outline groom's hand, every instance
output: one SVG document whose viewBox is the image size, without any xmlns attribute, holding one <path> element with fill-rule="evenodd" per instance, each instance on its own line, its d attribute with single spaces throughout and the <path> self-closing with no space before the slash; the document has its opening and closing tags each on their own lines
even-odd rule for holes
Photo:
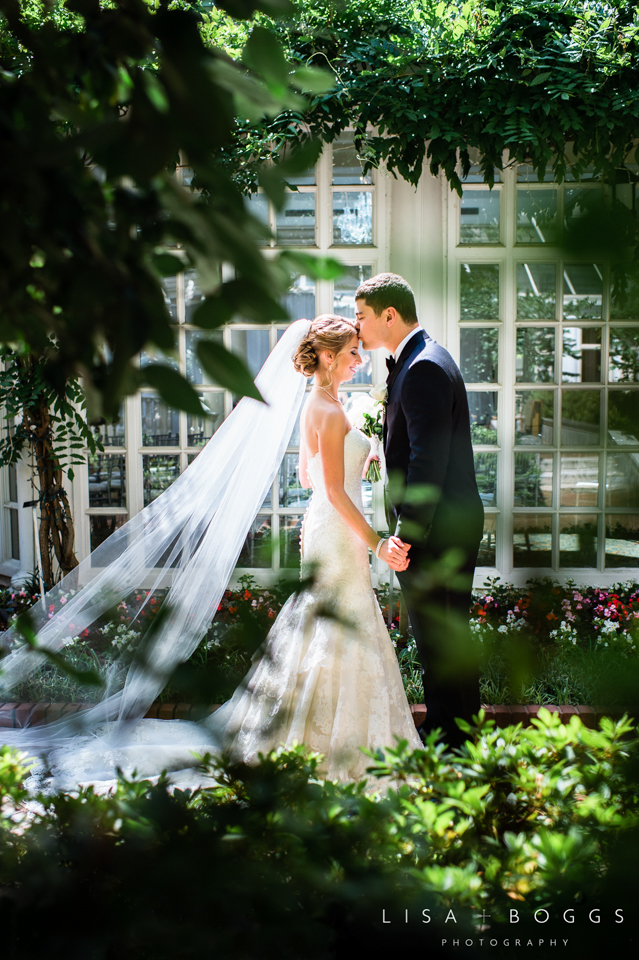
<svg viewBox="0 0 639 960">
<path fill-rule="evenodd" d="M 380 550 L 380 558 L 392 569 L 399 572 L 406 570 L 409 564 L 408 553 L 411 545 L 405 543 L 399 538 L 395 536 L 391 536 L 384 544 Z"/>
</svg>

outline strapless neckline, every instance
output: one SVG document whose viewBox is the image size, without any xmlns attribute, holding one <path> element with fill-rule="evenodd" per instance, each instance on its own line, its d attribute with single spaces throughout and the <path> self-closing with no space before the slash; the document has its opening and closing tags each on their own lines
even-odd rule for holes
<svg viewBox="0 0 639 960">
<path fill-rule="evenodd" d="M 319 456 L 320 452 L 319 449 L 316 454 L 307 461 L 307 471 L 309 465 Z M 344 441 L 345 442 L 348 436 L 355 431 L 356 431 L 356 427 L 351 427 L 351 429 L 345 434 Z"/>
</svg>

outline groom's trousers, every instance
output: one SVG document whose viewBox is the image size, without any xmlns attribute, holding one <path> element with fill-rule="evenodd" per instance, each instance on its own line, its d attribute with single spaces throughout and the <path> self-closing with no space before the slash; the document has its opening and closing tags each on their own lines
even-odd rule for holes
<svg viewBox="0 0 639 960">
<path fill-rule="evenodd" d="M 426 718 L 419 731 L 426 734 L 436 727 L 443 728 L 446 742 L 451 746 L 459 745 L 466 738 L 455 722 L 457 716 L 470 722 L 480 709 L 479 686 L 480 673 L 476 649 L 469 626 L 472 581 L 480 542 L 464 546 L 465 560 L 448 584 L 442 584 L 439 574 L 441 554 L 415 544 L 411 548 L 409 570 L 397 574 L 399 580 L 422 666 L 424 701 L 427 711 Z"/>
</svg>

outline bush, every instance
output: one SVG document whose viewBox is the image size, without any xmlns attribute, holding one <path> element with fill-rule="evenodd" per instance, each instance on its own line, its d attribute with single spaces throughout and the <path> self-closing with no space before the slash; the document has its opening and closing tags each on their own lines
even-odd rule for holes
<svg viewBox="0 0 639 960">
<path fill-rule="evenodd" d="M 6 747 L 0 755 L 0 785 L 5 798 L 3 809 L 0 916 L 5 954 L 11 958 L 51 957 L 124 958 L 286 958 L 323 960 L 391 950 L 393 956 L 416 950 L 436 956 L 458 955 L 451 938 L 498 938 L 493 956 L 513 957 L 508 936 L 546 938 L 534 957 L 555 956 L 546 937 L 570 936 L 569 957 L 594 957 L 614 947 L 624 956 L 633 901 L 629 903 L 639 845 L 636 785 L 639 740 L 630 722 L 604 720 L 597 732 L 542 712 L 531 728 L 497 730 L 492 722 L 482 722 L 473 742 L 451 753 L 431 735 L 424 749 L 410 753 L 403 743 L 371 757 L 372 778 L 392 778 L 395 788 L 377 795 L 361 785 L 324 783 L 317 779 L 318 757 L 301 747 L 273 752 L 251 767 L 204 759 L 203 769 L 217 777 L 218 786 L 192 792 L 167 789 L 167 784 L 121 780 L 114 795 L 97 797 L 91 789 L 39 798 L 25 817 L 20 764 Z M 543 928 L 533 918 L 534 910 L 547 909 L 552 920 Z M 591 909 L 599 909 L 602 922 L 597 927 L 586 919 Z M 561 914 L 572 908 L 578 923 L 567 927 Z M 614 909 L 624 910 L 626 926 L 614 926 Z M 509 922 L 513 907 L 520 917 L 515 929 Z M 430 910 L 431 923 L 423 923 L 423 910 Z M 452 909 L 456 922 L 445 922 Z"/>
</svg>

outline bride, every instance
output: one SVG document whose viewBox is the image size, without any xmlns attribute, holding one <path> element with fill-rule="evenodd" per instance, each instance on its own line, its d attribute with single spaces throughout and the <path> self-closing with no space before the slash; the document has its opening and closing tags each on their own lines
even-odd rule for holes
<svg viewBox="0 0 639 960">
<path fill-rule="evenodd" d="M 168 770 L 174 783 L 194 785 L 194 754 L 212 752 L 250 763 L 272 748 L 300 741 L 326 757 L 320 771 L 328 778 L 343 781 L 361 780 L 370 761 L 359 748 L 379 749 L 402 737 L 415 749 L 421 746 L 405 695 L 395 653 L 370 582 L 369 549 L 398 572 L 408 568 L 408 547 L 395 537 L 380 539 L 364 518 L 361 481 L 370 457 L 370 441 L 349 423 L 337 394 L 340 384 L 351 379 L 361 361 L 356 327 L 343 317 L 328 315 L 290 325 L 255 381 L 267 403 L 243 399 L 196 460 L 171 488 L 106 541 L 47 597 L 49 614 L 38 633 L 38 647 L 57 651 L 72 640 L 68 632 L 85 628 L 140 584 L 140 577 L 163 564 L 176 569 L 156 635 L 149 639 L 146 661 L 133 661 L 123 690 L 108 694 L 79 720 L 66 721 L 5 733 L 4 741 L 39 755 L 34 780 L 68 790 L 80 784 L 112 785 L 118 769 L 149 778 Z M 301 415 L 300 480 L 313 490 L 301 531 L 302 575 L 311 585 L 288 599 L 233 698 L 200 723 L 140 719 L 175 663 L 188 657 L 201 638 L 225 588 L 250 525 L 277 470 L 304 395 L 305 377 L 316 378 Z M 41 656 L 18 645 L 2 662 L 5 689 L 41 664 Z M 101 572 L 82 583 L 89 569 L 101 568 Z"/>
</svg>

